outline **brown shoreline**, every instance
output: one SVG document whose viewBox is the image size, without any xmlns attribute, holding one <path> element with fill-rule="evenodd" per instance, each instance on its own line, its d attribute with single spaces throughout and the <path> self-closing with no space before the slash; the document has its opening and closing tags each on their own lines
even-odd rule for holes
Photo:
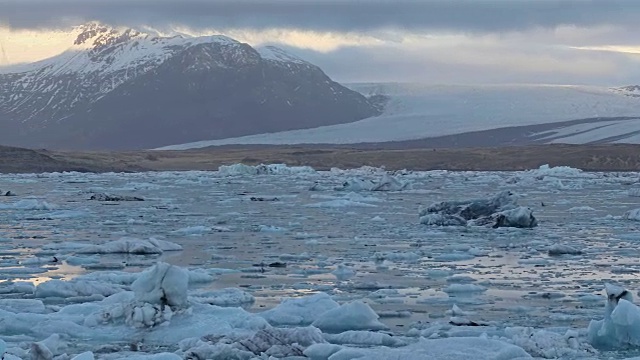
<svg viewBox="0 0 640 360">
<path fill-rule="evenodd" d="M 363 166 L 383 166 L 389 170 L 407 169 L 412 170 L 504 171 L 532 169 L 545 164 L 552 166 L 569 166 L 589 171 L 640 171 L 640 145 L 620 144 L 585 145 L 539 145 L 484 148 L 431 148 L 385 149 L 383 143 L 377 147 L 371 146 L 364 148 L 322 145 L 288 146 L 230 146 L 178 151 L 126 151 L 122 152 L 94 151 L 61 151 L 33 150 L 0 146 L 0 173 L 33 173 L 63 171 L 106 172 L 217 170 L 219 166 L 240 163 L 251 165 L 262 163 L 285 163 L 289 165 L 307 165 L 319 170 L 327 170 L 332 167 L 351 168 Z"/>
</svg>

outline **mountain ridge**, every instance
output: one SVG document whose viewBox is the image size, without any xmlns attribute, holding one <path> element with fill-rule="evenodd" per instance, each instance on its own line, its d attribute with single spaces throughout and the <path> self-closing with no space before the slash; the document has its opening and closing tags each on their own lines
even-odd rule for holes
<svg viewBox="0 0 640 360">
<path fill-rule="evenodd" d="M 7 130 L 0 140 L 4 144 L 29 147 L 127 149 L 171 144 L 176 141 L 195 140 L 212 136 L 218 138 L 349 122 L 380 114 L 364 96 L 333 81 L 318 67 L 277 47 L 269 46 L 255 49 L 249 45 L 221 35 L 193 37 L 178 36 L 164 37 L 129 29 L 116 29 L 96 22 L 73 28 L 77 35 L 69 49 L 61 54 L 32 64 L 0 70 L 0 124 Z M 180 129 L 180 123 L 188 124 L 189 129 Z M 166 113 L 174 113 L 173 119 L 165 117 Z M 136 139 L 127 128 L 135 129 Z"/>
</svg>

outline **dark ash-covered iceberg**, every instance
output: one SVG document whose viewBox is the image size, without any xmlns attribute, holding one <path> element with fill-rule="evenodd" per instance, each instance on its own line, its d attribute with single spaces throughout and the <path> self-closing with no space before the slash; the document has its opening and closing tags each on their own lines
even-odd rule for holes
<svg viewBox="0 0 640 360">
<path fill-rule="evenodd" d="M 419 214 L 421 223 L 426 225 L 449 226 L 492 226 L 493 228 L 504 227 L 531 228 L 537 226 L 537 221 L 531 209 L 526 207 L 518 206 L 516 198 L 511 191 L 503 191 L 490 198 L 459 201 L 447 201 L 435 203 L 425 208 L 421 208 Z"/>
</svg>

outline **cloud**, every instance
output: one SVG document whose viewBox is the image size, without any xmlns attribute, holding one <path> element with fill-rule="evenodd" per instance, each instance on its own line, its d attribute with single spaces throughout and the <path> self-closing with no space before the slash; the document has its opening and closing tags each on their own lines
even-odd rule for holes
<svg viewBox="0 0 640 360">
<path fill-rule="evenodd" d="M 574 25 L 582 27 L 611 24 L 636 26 L 640 8 L 640 2 L 628 0 L 366 0 L 125 0 L 0 0 L 0 23 L 16 28 L 48 28 L 71 25 L 90 20 L 96 20 L 115 25 L 148 25 L 158 27 L 170 25 L 187 26 L 191 28 L 250 28 L 255 29 L 290 28 L 320 31 L 360 32 L 383 28 L 426 29 L 435 31 L 480 33 L 514 31 L 539 27 L 551 28 L 563 25 Z"/>
<path fill-rule="evenodd" d="M 329 53 L 323 53 L 291 47 L 289 50 L 318 65 L 330 76 L 342 82 L 416 82 L 448 84 L 509 83 L 524 83 L 618 85 L 640 83 L 640 56 L 631 56 L 626 53 L 606 51 L 588 51 L 544 42 L 536 43 L 526 36 L 521 34 L 513 37 L 460 35 L 425 39 L 409 37 L 403 43 L 389 43 L 373 46 L 345 47 Z"/>
<path fill-rule="evenodd" d="M 266 29 L 261 31 L 253 29 L 228 29 L 224 30 L 212 29 L 197 30 L 186 28 L 177 27 L 164 35 L 170 35 L 175 32 L 192 36 L 198 36 L 214 34 L 220 34 L 228 36 L 239 41 L 248 43 L 254 46 L 269 44 L 282 45 L 282 44 L 302 49 L 310 49 L 319 52 L 328 53 L 344 47 L 365 46 L 373 46 L 382 45 L 389 40 L 386 37 L 373 34 L 328 32 L 323 32 L 310 30 L 292 29 Z"/>
<path fill-rule="evenodd" d="M 194 35 L 223 34 L 255 46 L 270 44 L 280 46 L 318 65 L 338 81 L 413 81 L 435 83 L 546 83 L 617 84 L 640 83 L 640 40 L 636 39 L 639 30 L 640 1 L 622 0 L 285 0 L 0 0 L 0 65 L 49 57 L 66 49 L 68 33 L 44 30 L 54 28 L 63 28 L 95 19 L 113 25 L 153 29 L 166 34 L 178 32 Z"/>
</svg>

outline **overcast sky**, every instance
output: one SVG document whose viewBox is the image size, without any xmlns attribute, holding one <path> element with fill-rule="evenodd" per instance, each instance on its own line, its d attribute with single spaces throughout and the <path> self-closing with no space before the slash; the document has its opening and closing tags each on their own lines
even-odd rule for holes
<svg viewBox="0 0 640 360">
<path fill-rule="evenodd" d="M 29 61 L 63 51 L 68 41 L 62 33 L 53 31 L 93 20 L 119 26 L 148 27 L 165 31 L 177 30 L 193 34 L 223 33 L 252 45 L 275 44 L 317 64 L 338 81 L 405 81 L 435 83 L 543 83 L 614 85 L 640 83 L 640 1 L 630 0 L 399 0 L 114 0 L 0 0 L 0 64 Z"/>
</svg>

